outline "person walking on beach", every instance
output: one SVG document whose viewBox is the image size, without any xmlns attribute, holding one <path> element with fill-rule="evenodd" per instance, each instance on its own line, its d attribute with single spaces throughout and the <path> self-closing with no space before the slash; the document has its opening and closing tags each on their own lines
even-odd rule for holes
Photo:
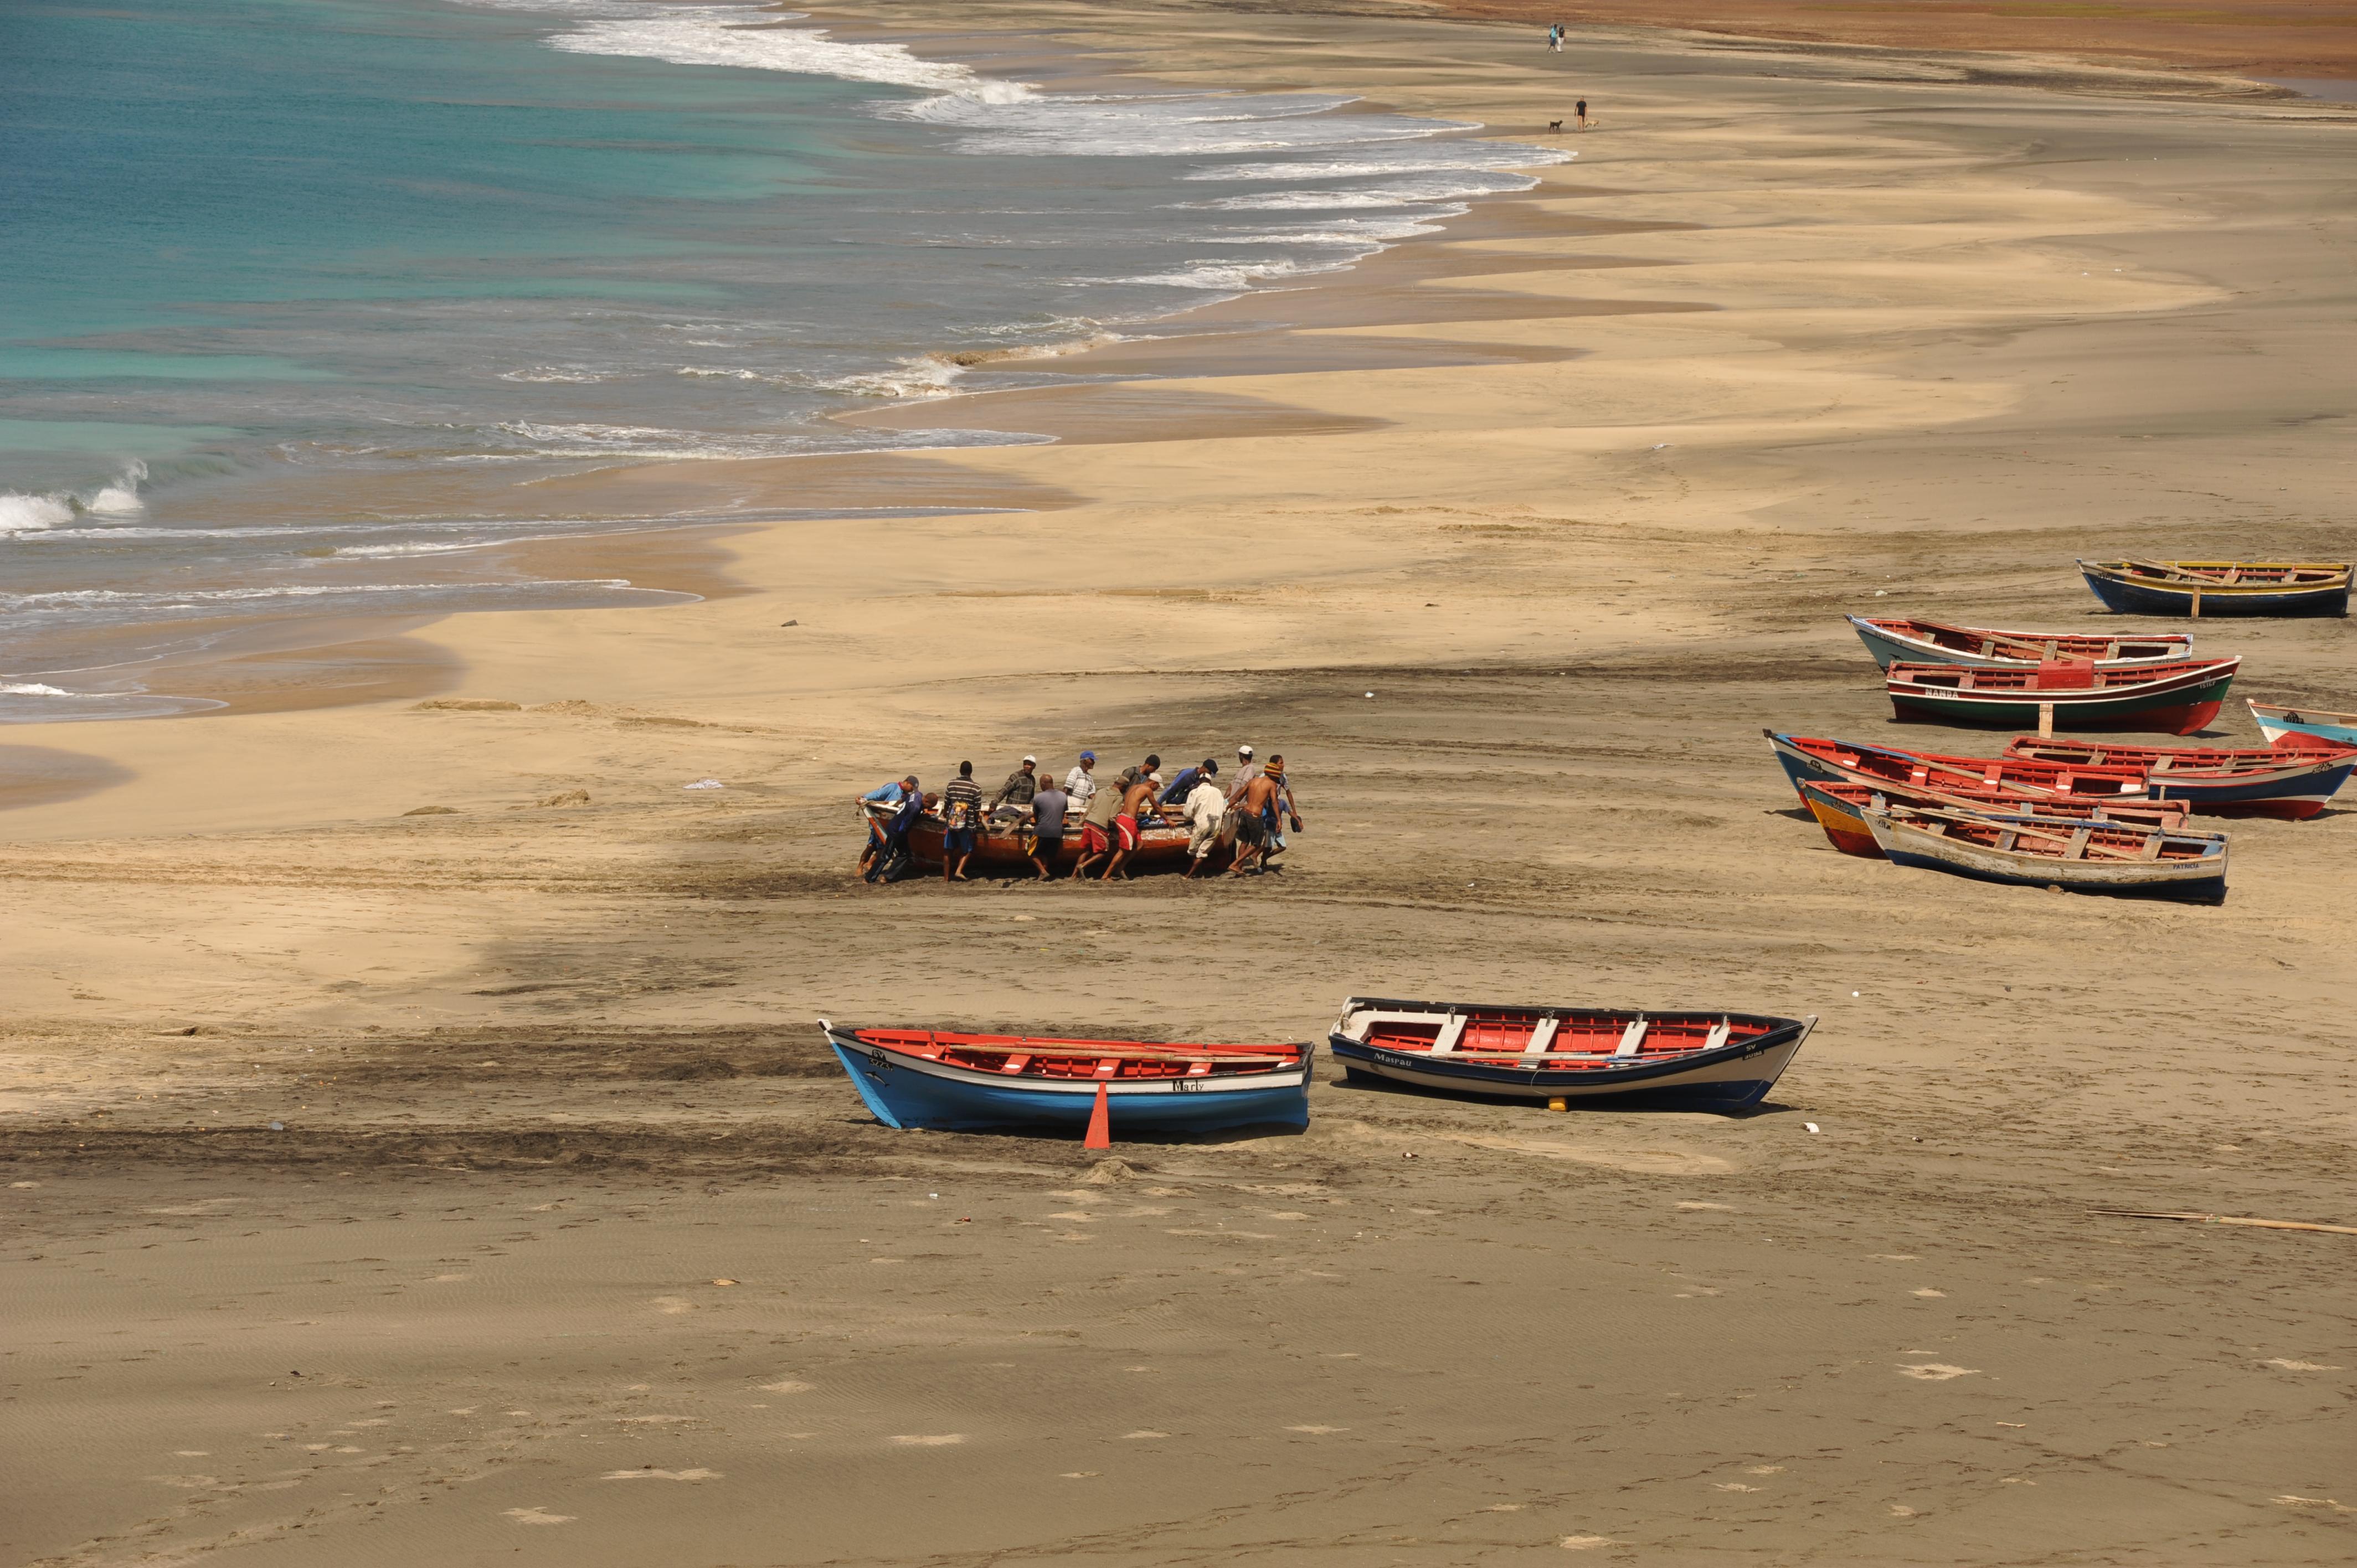
<svg viewBox="0 0 2357 1568">
<path fill-rule="evenodd" d="M 1039 870 L 1039 880 L 1053 880 L 1053 866 L 1061 851 L 1067 812 L 1071 804 L 1070 796 L 1050 779 L 1030 801 L 1034 839 L 1029 857 Z"/>
<path fill-rule="evenodd" d="M 1187 770 L 1197 777 L 1184 802 L 1184 817 L 1191 830 L 1189 848 L 1189 865 L 1184 877 L 1192 879 L 1203 869 L 1220 839 L 1227 813 L 1226 796 L 1216 781 L 1216 762 L 1207 761 L 1201 768 Z"/>
<path fill-rule="evenodd" d="M 1267 831 L 1268 844 L 1262 856 L 1265 867 L 1273 857 L 1289 847 L 1284 833 L 1284 825 L 1288 820 L 1293 832 L 1302 832 L 1302 824 L 1293 795 L 1292 783 L 1281 755 L 1273 755 L 1262 771 L 1262 781 L 1272 787 L 1262 814 L 1262 820 Z"/>
<path fill-rule="evenodd" d="M 1577 129 L 1583 131 L 1587 128 L 1588 119 L 1588 107 L 1587 101 L 1582 98 L 1577 100 L 1575 106 L 1576 123 Z"/>
<path fill-rule="evenodd" d="M 1083 750 L 1075 765 L 1068 773 L 1064 781 L 1064 790 L 1073 802 L 1083 805 L 1097 792 L 1097 782 L 1092 775 L 1096 755 L 1092 750 Z"/>
<path fill-rule="evenodd" d="M 1082 821 L 1081 856 L 1074 869 L 1073 880 L 1083 880 L 1090 865 L 1112 853 L 1115 838 L 1114 821 L 1122 804 L 1122 793 L 1112 789 L 1098 789 L 1088 797 Z"/>
<path fill-rule="evenodd" d="M 959 763 L 958 777 L 942 792 L 941 813 L 944 826 L 943 845 L 943 882 L 970 880 L 964 870 L 974 850 L 982 815 L 983 800 L 979 786 L 973 782 L 971 760 Z"/>
</svg>

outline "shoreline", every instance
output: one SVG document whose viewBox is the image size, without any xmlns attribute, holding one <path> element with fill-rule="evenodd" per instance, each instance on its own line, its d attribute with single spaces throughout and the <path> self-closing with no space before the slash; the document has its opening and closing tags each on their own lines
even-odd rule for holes
<svg viewBox="0 0 2357 1568">
<path fill-rule="evenodd" d="M 2346 552 L 2348 116 L 2244 103 L 2050 93 L 1648 43 L 1596 51 L 1605 119 L 1573 166 L 1328 288 L 1245 295 L 1185 338 L 1100 350 L 1117 384 L 1030 397 L 1091 439 L 909 456 L 895 470 L 1053 510 L 752 526 L 673 542 L 717 556 L 736 592 L 646 615 L 548 610 L 449 617 L 419 632 L 463 671 L 449 699 L 81 728 L 120 786 L 5 813 L 0 1176 L 13 1201 L 0 1272 L 25 1342 L 6 1395 L 48 1440 L 22 1457 L 0 1544 L 28 1563 L 500 1562 L 541 1568 L 748 1563 L 1402 1563 L 1403 1568 L 1803 1559 L 1846 1568 L 2098 1558 L 2217 1568 L 2295 1568 L 2339 1549 L 2351 1335 L 2343 1237 L 2119 1219 L 2121 1209 L 2348 1223 L 2347 1005 L 2357 811 L 2227 823 L 2233 888 L 2216 908 L 2060 897 L 1842 855 L 1799 806 L 1760 728 L 1988 752 L 1996 736 L 1899 725 L 1844 610 L 2036 628 L 2094 620 L 2073 555 Z M 1299 1135 L 1189 1141 L 894 1133 L 865 1112 L 812 1019 L 1095 1038 L 1315 1039 L 1347 994 L 1819 1016 L 1769 1102 L 1742 1116 L 1515 1107 L 1361 1087 L 1322 1060 Z M 1283 752 L 1307 822 L 1279 875 L 1222 883 L 859 885 L 853 794 L 906 772 L 996 779 L 1017 759 L 1226 757 Z M 934 13 L 1194 85 L 1352 87 L 1408 112 L 1543 124 L 1565 83 L 1526 38 L 1444 21 L 983 0 Z M 2345 621 L 2201 621 L 2197 648 L 2246 660 L 2234 693 L 2356 710 Z M 1523 1322 L 1542 1300 L 1625 1326 L 1549 1358 L 1404 1324 Z M 789 502 L 780 468 L 607 474 L 602 483 Z M 2209 740 L 2256 743 L 2233 704 Z"/>
</svg>

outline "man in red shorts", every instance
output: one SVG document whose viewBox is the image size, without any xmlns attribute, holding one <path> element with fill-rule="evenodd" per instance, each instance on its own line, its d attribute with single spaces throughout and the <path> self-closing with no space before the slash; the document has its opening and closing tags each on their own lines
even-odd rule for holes
<svg viewBox="0 0 2357 1568">
<path fill-rule="evenodd" d="M 1162 819 L 1155 799 L 1163 784 L 1158 773 L 1139 770 L 1121 793 L 1119 810 L 1113 819 L 1115 851 L 1100 880 L 1113 880 L 1139 843 L 1142 821 L 1150 819 L 1157 822 Z"/>
<path fill-rule="evenodd" d="M 1074 881 L 1083 880 L 1090 865 L 1113 852 L 1115 841 L 1114 819 L 1120 812 L 1126 791 L 1107 788 L 1101 788 L 1089 797 L 1082 828 L 1082 853 L 1073 873 Z"/>
</svg>

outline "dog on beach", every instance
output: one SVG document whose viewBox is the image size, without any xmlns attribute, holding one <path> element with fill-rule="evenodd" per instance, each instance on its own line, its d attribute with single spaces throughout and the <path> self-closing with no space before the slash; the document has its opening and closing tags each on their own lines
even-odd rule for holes
<svg viewBox="0 0 2357 1568">
<path fill-rule="evenodd" d="M 1549 122 L 1548 130 L 1553 133 L 1561 133 L 1563 126 L 1563 122 L 1559 119 Z"/>
</svg>

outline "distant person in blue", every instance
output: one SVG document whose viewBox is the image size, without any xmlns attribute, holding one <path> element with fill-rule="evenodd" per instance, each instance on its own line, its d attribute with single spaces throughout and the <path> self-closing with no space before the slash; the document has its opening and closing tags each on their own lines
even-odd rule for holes
<svg viewBox="0 0 2357 1568">
<path fill-rule="evenodd" d="M 1207 779 L 1215 779 L 1220 767 L 1215 759 L 1208 758 L 1199 765 L 1183 769 L 1159 796 L 1159 803 L 1166 806 L 1184 804 L 1198 783 Z"/>
<path fill-rule="evenodd" d="M 885 804 L 899 804 L 910 797 L 920 795 L 917 776 L 909 775 L 900 779 L 888 782 L 862 796 L 861 801 Z M 888 830 L 874 813 L 867 813 L 870 837 L 860 862 L 860 873 L 872 881 L 874 877 L 868 875 L 875 866 L 881 853 L 887 846 Z"/>
<path fill-rule="evenodd" d="M 896 811 L 882 825 L 877 842 L 863 868 L 864 879 L 872 884 L 897 881 L 906 871 L 910 862 L 906 842 L 908 833 L 921 818 L 926 808 L 923 795 L 917 789 L 914 776 L 903 781 L 908 788 Z"/>
<path fill-rule="evenodd" d="M 1053 866 L 1061 852 L 1067 817 L 1071 803 L 1070 796 L 1050 778 L 1031 800 L 1034 841 L 1030 858 L 1038 869 L 1039 880 L 1053 880 Z"/>
</svg>

